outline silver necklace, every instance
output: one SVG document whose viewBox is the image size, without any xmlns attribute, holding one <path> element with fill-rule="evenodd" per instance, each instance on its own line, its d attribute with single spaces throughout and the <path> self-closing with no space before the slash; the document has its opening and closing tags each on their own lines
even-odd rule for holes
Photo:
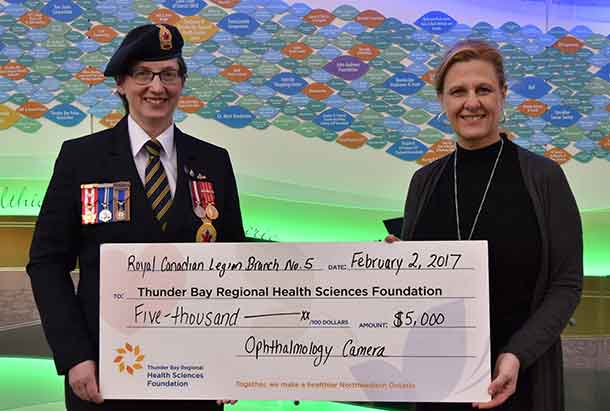
<svg viewBox="0 0 610 411">
<path fill-rule="evenodd" d="M 501 137 L 501 144 L 496 158 L 489 178 L 481 201 L 472 226 L 467 240 L 470 240 L 472 236 L 474 231 L 480 214 L 482 209 L 496 169 L 498 163 L 503 149 L 504 141 Z M 461 240 L 461 235 L 459 215 L 458 198 L 457 171 L 457 156 L 458 152 L 457 143 L 456 144 L 456 149 L 454 155 L 453 167 L 454 185 L 454 196 L 455 204 L 456 220 L 458 240 Z"/>
</svg>

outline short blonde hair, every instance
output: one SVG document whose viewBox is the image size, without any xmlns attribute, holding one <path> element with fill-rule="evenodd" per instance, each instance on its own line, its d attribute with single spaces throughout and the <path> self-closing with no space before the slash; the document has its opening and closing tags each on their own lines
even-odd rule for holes
<svg viewBox="0 0 610 411">
<path fill-rule="evenodd" d="M 469 39 L 458 42 L 445 53 L 435 75 L 435 87 L 438 95 L 442 94 L 446 75 L 450 68 L 455 64 L 461 62 L 466 62 L 474 60 L 481 60 L 492 64 L 495 70 L 499 84 L 503 90 L 506 86 L 506 78 L 504 70 L 503 60 L 502 56 L 498 50 L 487 42 L 480 40 Z"/>
</svg>

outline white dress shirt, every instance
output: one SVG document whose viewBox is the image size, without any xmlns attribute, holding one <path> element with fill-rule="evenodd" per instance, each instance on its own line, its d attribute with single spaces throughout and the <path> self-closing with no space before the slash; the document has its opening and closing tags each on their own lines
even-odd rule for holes
<svg viewBox="0 0 610 411">
<path fill-rule="evenodd" d="M 163 147 L 160 156 L 160 160 L 167 176 L 172 198 L 175 194 L 177 177 L 177 155 L 174 140 L 174 124 L 172 123 L 169 127 L 160 134 L 156 139 Z M 129 114 L 128 119 L 128 130 L 134 161 L 139 175 L 143 185 L 145 185 L 145 172 L 149 159 L 149 155 L 144 146 L 151 137 L 135 122 Z"/>
</svg>

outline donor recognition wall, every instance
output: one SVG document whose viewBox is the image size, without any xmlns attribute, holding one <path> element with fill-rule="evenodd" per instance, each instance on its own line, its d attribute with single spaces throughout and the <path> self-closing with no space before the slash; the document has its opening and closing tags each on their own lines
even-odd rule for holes
<svg viewBox="0 0 610 411">
<path fill-rule="evenodd" d="M 454 136 L 431 83 L 443 51 L 463 38 L 480 38 L 499 46 L 505 59 L 509 85 L 504 126 L 515 143 L 561 164 L 568 176 L 585 221 L 585 236 L 596 232 L 596 241 L 587 243 L 587 266 L 590 274 L 607 274 L 609 265 L 594 248 L 610 241 L 610 190 L 602 188 L 610 170 L 610 43 L 606 20 L 610 20 L 610 8 L 594 1 L 505 1 L 498 5 L 488 1 L 427 1 L 425 6 L 412 1 L 168 0 L 83 0 L 0 1 L 0 215 L 37 215 L 57 152 L 63 140 L 114 126 L 124 114 L 120 100 L 114 91 L 114 80 L 103 77 L 104 67 L 128 30 L 144 23 L 168 23 L 177 26 L 184 36 L 188 78 L 175 115 L 176 124 L 186 132 L 229 149 L 236 170 L 248 236 L 271 240 L 369 240 L 382 238 L 385 232 L 381 219 L 400 216 L 409 179 L 418 168 L 454 150 Z"/>
</svg>

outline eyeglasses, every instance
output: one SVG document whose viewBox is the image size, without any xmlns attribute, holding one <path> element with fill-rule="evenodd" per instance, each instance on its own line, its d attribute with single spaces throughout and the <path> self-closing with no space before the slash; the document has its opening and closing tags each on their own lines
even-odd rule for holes
<svg viewBox="0 0 610 411">
<path fill-rule="evenodd" d="M 146 85 L 150 83 L 154 80 L 154 77 L 158 75 L 162 83 L 168 85 L 173 85 L 177 83 L 181 78 L 180 73 L 176 70 L 164 70 L 159 72 L 155 72 L 147 70 L 135 70 L 130 73 L 130 75 L 138 85 Z"/>
</svg>

